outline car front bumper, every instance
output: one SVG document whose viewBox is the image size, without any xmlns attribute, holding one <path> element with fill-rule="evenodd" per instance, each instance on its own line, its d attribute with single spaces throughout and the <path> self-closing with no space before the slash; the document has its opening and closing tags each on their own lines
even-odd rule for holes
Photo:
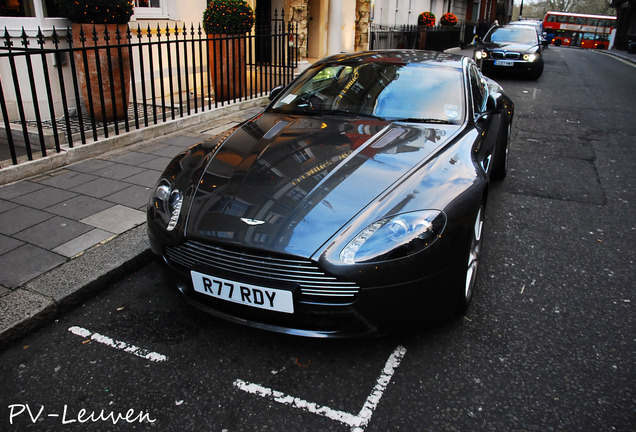
<svg viewBox="0 0 636 432">
<path fill-rule="evenodd" d="M 260 309 L 215 298 L 195 291 L 191 277 L 188 272 L 173 266 L 163 259 L 162 266 L 165 275 L 191 305 L 211 315 L 236 323 L 269 331 L 300 336 L 323 338 L 336 338 L 378 336 L 398 331 L 406 331 L 432 325 L 452 316 L 456 306 L 458 280 L 464 273 L 461 269 L 449 268 L 432 275 L 425 276 L 409 282 L 389 286 L 361 288 L 356 298 L 349 302 L 338 304 L 330 304 L 307 301 L 294 289 L 294 312 L 290 314 Z"/>
</svg>

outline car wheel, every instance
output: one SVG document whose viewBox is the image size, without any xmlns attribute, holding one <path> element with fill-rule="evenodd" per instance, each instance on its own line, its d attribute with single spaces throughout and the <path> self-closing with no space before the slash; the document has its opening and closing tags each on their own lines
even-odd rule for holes
<svg viewBox="0 0 636 432">
<path fill-rule="evenodd" d="M 558 39 L 554 41 L 554 45 L 558 47 L 562 45 L 562 41 Z"/>
<path fill-rule="evenodd" d="M 502 142 L 496 149 L 494 165 L 493 164 L 492 178 L 499 180 L 503 180 L 507 175 L 508 166 L 509 160 L 509 151 L 512 128 L 512 123 L 509 123 L 507 128 L 505 137 L 501 140 Z"/>
<path fill-rule="evenodd" d="M 468 253 L 464 283 L 460 294 L 457 306 L 457 315 L 464 314 L 471 302 L 475 285 L 481 250 L 485 205 L 483 200 L 479 208 L 471 230 L 471 236 Z"/>
</svg>

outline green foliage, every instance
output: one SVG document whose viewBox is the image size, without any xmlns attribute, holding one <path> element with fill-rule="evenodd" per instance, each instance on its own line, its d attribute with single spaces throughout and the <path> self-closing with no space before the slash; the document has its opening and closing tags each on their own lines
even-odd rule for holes
<svg viewBox="0 0 636 432">
<path fill-rule="evenodd" d="M 456 16 L 452 13 L 450 12 L 446 12 L 448 13 L 444 13 L 440 19 L 440 24 L 444 25 L 448 25 L 452 26 L 456 25 L 458 21 Z"/>
<path fill-rule="evenodd" d="M 61 14 L 74 23 L 111 24 L 124 24 L 129 22 L 134 10 L 133 0 L 57 0 Z"/>
<path fill-rule="evenodd" d="M 434 26 L 436 21 L 436 17 L 435 16 L 432 12 L 428 11 L 424 12 L 422 12 L 418 17 L 418 25 L 430 26 Z"/>
<path fill-rule="evenodd" d="M 254 12 L 245 0 L 211 0 L 203 14 L 203 24 L 204 30 L 207 34 L 220 33 L 246 33 L 250 31 L 255 21 Z"/>
</svg>

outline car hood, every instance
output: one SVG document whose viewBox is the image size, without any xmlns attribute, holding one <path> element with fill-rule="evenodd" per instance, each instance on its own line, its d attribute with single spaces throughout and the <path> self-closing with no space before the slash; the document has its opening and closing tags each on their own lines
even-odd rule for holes
<svg viewBox="0 0 636 432">
<path fill-rule="evenodd" d="M 537 45 L 524 44 L 500 42 L 498 43 L 493 42 L 485 43 L 485 48 L 489 50 L 504 50 L 510 52 L 514 52 L 523 53 L 536 50 L 540 47 Z"/>
<path fill-rule="evenodd" d="M 369 204 L 411 170 L 427 161 L 458 132 L 461 126 L 395 123 L 377 120 L 328 116 L 285 116 L 265 113 L 247 122 L 227 137 L 214 155 L 201 178 L 192 180 L 199 183 L 190 207 L 186 227 L 186 237 L 309 257 L 331 237 Z"/>
</svg>

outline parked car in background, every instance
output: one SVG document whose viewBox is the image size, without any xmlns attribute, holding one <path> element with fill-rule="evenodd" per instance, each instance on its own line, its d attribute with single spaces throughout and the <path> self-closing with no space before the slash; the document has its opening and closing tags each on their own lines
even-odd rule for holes
<svg viewBox="0 0 636 432">
<path fill-rule="evenodd" d="M 488 75 L 493 73 L 516 74 L 522 74 L 531 79 L 538 79 L 543 72 L 544 66 L 542 49 L 538 33 L 534 27 L 521 25 L 493 26 L 484 38 L 477 43 L 474 50 L 474 58 L 484 74 Z"/>
<path fill-rule="evenodd" d="M 418 326 L 464 312 L 472 299 L 480 255 L 485 212 L 491 180 L 505 178 L 514 105 L 497 83 L 483 76 L 471 58 L 443 53 L 411 50 L 390 50 L 331 56 L 312 65 L 287 87 L 274 90 L 266 110 L 230 131 L 194 146 L 174 158 L 153 190 L 147 213 L 151 250 L 162 260 L 167 274 L 189 302 L 209 313 L 234 322 L 283 333 L 317 337 L 341 337 L 377 334 Z"/>
</svg>

